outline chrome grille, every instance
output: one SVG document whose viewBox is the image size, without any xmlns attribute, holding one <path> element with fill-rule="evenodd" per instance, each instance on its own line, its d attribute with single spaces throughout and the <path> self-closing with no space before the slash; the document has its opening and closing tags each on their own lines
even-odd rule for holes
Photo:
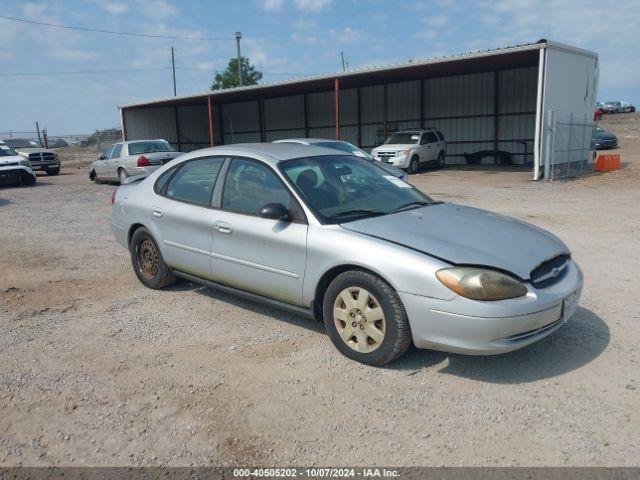
<svg viewBox="0 0 640 480">
<path fill-rule="evenodd" d="M 32 161 L 53 161 L 55 157 L 55 153 L 45 152 L 39 152 L 37 153 L 30 153 L 29 156 L 29 160 Z"/>
<path fill-rule="evenodd" d="M 531 283 L 535 288 L 545 288 L 555 284 L 559 281 L 566 275 L 568 268 L 569 255 L 563 254 L 543 263 L 532 271 L 530 275 Z"/>
<path fill-rule="evenodd" d="M 396 156 L 396 152 L 392 152 L 389 151 L 385 152 L 378 152 L 377 154 L 379 158 L 391 158 Z"/>
</svg>

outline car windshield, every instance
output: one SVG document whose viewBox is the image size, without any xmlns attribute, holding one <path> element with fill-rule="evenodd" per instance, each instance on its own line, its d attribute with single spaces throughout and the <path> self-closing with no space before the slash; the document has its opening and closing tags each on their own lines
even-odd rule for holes
<svg viewBox="0 0 640 480">
<path fill-rule="evenodd" d="M 33 140 L 23 139 L 9 139 L 4 142 L 12 148 L 37 148 L 41 146 L 37 142 Z"/>
<path fill-rule="evenodd" d="M 14 156 L 18 154 L 9 146 L 4 144 L 0 144 L 0 156 Z"/>
<path fill-rule="evenodd" d="M 391 175 L 364 159 L 354 156 L 323 156 L 303 158 L 281 162 L 279 166 L 284 175 L 306 200 L 308 204 L 325 223 L 342 223 L 363 218 L 390 214 L 426 205 L 438 203 L 405 182 Z"/>
<path fill-rule="evenodd" d="M 318 142 L 313 145 L 328 148 L 343 151 L 368 160 L 374 160 L 372 156 L 363 150 L 347 142 L 339 141 L 330 141 L 326 142 Z"/>
<path fill-rule="evenodd" d="M 130 155 L 136 155 L 148 153 L 161 152 L 173 152 L 174 150 L 169 143 L 163 140 L 155 140 L 153 141 L 144 141 L 131 143 L 130 142 L 128 146 Z"/>
<path fill-rule="evenodd" d="M 396 132 L 389 137 L 385 142 L 385 144 L 418 144 L 420 138 L 420 134 L 416 132 Z"/>
</svg>

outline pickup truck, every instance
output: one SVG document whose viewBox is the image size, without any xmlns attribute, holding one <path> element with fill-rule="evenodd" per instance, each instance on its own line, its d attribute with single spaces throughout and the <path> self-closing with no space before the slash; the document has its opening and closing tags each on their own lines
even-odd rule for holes
<svg viewBox="0 0 640 480">
<path fill-rule="evenodd" d="M 52 150 L 42 147 L 36 140 L 13 138 L 4 140 L 4 142 L 21 156 L 29 160 L 32 170 L 36 171 L 40 170 L 45 172 L 49 175 L 57 175 L 60 171 L 60 162 L 57 154 Z"/>
</svg>

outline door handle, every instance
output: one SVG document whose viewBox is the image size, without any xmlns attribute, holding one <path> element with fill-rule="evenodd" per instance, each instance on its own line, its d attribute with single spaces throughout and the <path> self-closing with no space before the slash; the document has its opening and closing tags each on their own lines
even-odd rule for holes
<svg viewBox="0 0 640 480">
<path fill-rule="evenodd" d="M 216 222 L 214 225 L 214 229 L 221 233 L 227 234 L 231 234 L 233 231 L 232 226 L 224 222 Z"/>
<path fill-rule="evenodd" d="M 158 217 L 163 217 L 164 213 L 163 210 L 157 207 L 153 207 L 152 212 L 153 216 Z"/>
</svg>

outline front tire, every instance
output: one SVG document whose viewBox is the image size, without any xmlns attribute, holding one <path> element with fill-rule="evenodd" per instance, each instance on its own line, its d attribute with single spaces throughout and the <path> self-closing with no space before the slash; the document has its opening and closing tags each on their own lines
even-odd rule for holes
<svg viewBox="0 0 640 480">
<path fill-rule="evenodd" d="M 60 168 L 54 168 L 52 169 L 48 169 L 46 170 L 46 174 L 49 175 L 54 176 L 59 174 L 60 170 Z"/>
<path fill-rule="evenodd" d="M 323 314 L 325 326 L 332 343 L 343 355 L 362 363 L 374 366 L 382 366 L 396 359 L 406 352 L 411 342 L 411 333 L 406 313 L 398 295 L 392 287 L 380 278 L 368 272 L 355 270 L 342 273 L 335 278 L 326 290 L 323 302 Z"/>
<path fill-rule="evenodd" d="M 21 175 L 21 184 L 27 186 L 34 186 L 36 183 L 36 177 L 31 175 L 24 171 Z"/>
<path fill-rule="evenodd" d="M 412 175 L 417 173 L 419 168 L 419 160 L 417 156 L 413 156 L 410 161 L 409 166 L 407 170 L 408 173 Z"/>
<path fill-rule="evenodd" d="M 176 281 L 176 277 L 163 259 L 160 251 L 154 239 L 149 230 L 144 227 L 140 227 L 134 233 L 131 239 L 130 246 L 130 253 L 133 268 L 140 282 L 149 288 L 156 289 L 161 289 L 170 285 Z"/>
</svg>

